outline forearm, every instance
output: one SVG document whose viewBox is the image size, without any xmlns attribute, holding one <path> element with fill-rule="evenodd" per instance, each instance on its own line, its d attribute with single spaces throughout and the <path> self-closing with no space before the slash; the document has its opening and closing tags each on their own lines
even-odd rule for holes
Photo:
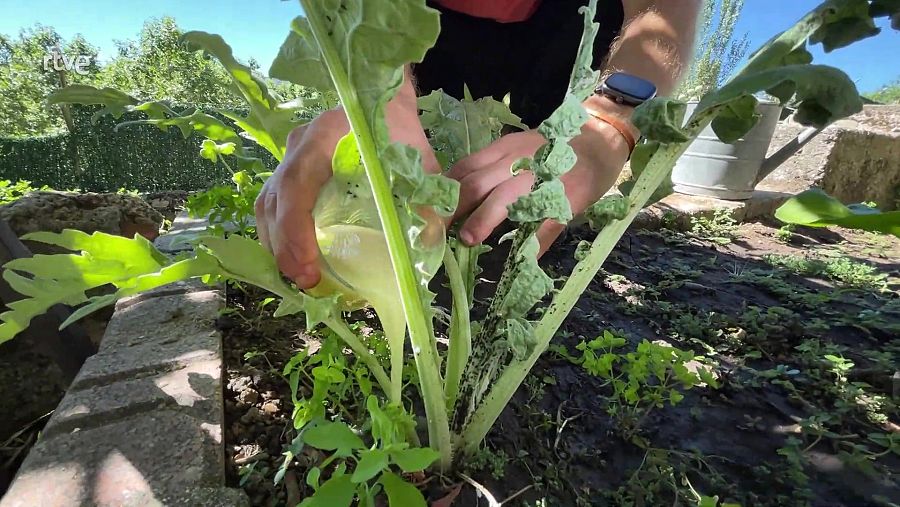
<svg viewBox="0 0 900 507">
<path fill-rule="evenodd" d="M 702 3 L 700 0 L 624 0 L 625 14 L 625 23 L 623 31 L 614 46 L 603 73 L 624 72 L 649 80 L 657 86 L 659 94 L 665 96 L 671 94 L 689 63 L 693 52 L 697 20 Z"/>
<path fill-rule="evenodd" d="M 682 74 L 689 65 L 693 50 L 698 15 L 702 4 L 702 0 L 622 0 L 625 11 L 625 21 L 623 30 L 612 49 L 603 70 L 604 76 L 616 72 L 623 72 L 643 78 L 656 85 L 659 95 L 670 95 L 677 85 Z M 588 108 L 614 116 L 626 122 L 630 119 L 632 108 L 614 103 L 609 99 L 595 95 L 588 98 L 585 104 Z M 639 132 L 629 125 L 634 136 L 639 136 Z M 601 124 L 600 128 L 609 128 Z"/>
</svg>

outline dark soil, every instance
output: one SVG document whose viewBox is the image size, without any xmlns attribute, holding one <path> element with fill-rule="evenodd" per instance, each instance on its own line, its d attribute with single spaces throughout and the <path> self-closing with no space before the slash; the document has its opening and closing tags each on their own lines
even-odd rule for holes
<svg viewBox="0 0 900 507">
<path fill-rule="evenodd" d="M 777 238 L 777 227 L 764 222 L 740 225 L 733 240 L 725 244 L 668 230 L 628 232 L 559 331 L 554 343 L 577 355 L 576 346 L 609 330 L 629 340 L 630 349 L 643 339 L 660 340 L 704 356 L 719 378 L 720 388 L 696 387 L 677 405 L 654 409 L 642 421 L 634 439 L 623 434 L 627 421 L 608 413 L 612 388 L 553 350 L 543 356 L 489 435 L 485 452 L 465 465 L 473 479 L 487 488 L 499 501 L 521 492 L 509 505 L 585 506 L 594 505 L 697 505 L 696 493 L 743 505 L 885 506 L 900 503 L 897 473 L 900 460 L 868 437 L 898 433 L 897 380 L 893 379 L 900 349 L 900 242 L 896 238 L 838 230 L 799 229 L 786 243 Z M 280 371 L 293 354 L 307 345 L 302 319 L 271 320 L 254 305 L 262 296 L 234 292 L 229 300 L 236 313 L 223 317 L 227 349 L 226 436 L 233 485 L 242 482 L 254 505 L 279 505 L 308 493 L 303 477 L 317 457 L 303 456 L 282 484 L 273 485 L 272 477 L 282 461 L 283 447 L 293 439 L 290 391 Z M 593 235 L 575 232 L 559 242 L 541 262 L 553 277 L 570 273 L 577 243 Z M 855 363 L 842 383 L 824 356 L 843 357 Z M 487 505 L 467 483 L 453 505 Z M 435 500 L 450 490 L 460 479 L 443 478 L 428 489 Z M 494 280 L 502 259 L 494 258 L 482 276 Z M 880 280 L 849 261 L 871 265 L 888 278 Z M 765 255 L 790 256 L 777 267 Z M 493 286 L 483 283 L 478 292 L 488 298 Z M 821 262 L 794 266 L 809 255 Z M 810 276 L 797 275 L 795 269 L 807 269 Z"/>
</svg>

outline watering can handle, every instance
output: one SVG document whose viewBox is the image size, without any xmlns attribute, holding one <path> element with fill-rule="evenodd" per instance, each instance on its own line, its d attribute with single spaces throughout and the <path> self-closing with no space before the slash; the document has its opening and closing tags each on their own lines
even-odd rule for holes
<svg viewBox="0 0 900 507">
<path fill-rule="evenodd" d="M 822 131 L 822 128 L 816 127 L 807 127 L 794 138 L 770 156 L 764 160 L 759 172 L 755 184 L 760 181 L 777 168 L 798 151 L 806 144 Z"/>
</svg>

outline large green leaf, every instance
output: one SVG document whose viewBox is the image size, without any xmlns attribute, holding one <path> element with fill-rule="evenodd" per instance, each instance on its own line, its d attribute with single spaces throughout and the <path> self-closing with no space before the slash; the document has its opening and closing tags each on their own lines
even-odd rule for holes
<svg viewBox="0 0 900 507">
<path fill-rule="evenodd" d="M 596 11 L 596 0 L 590 0 L 589 5 L 578 9 L 583 16 L 584 29 L 567 89 L 562 103 L 537 129 L 548 141 L 536 154 L 533 160 L 521 160 L 518 165 L 528 166 L 537 177 L 535 186 L 531 193 L 521 197 L 509 207 L 509 220 L 537 224 L 548 218 L 564 223 L 571 219 L 571 208 L 559 178 L 574 166 L 577 158 L 568 142 L 581 133 L 581 128 L 589 117 L 581 103 L 593 92 L 600 74 L 592 68 L 593 44 L 599 25 L 593 21 Z"/>
<path fill-rule="evenodd" d="M 502 102 L 490 97 L 473 100 L 466 87 L 463 100 L 456 99 L 440 90 L 432 91 L 429 95 L 418 98 L 418 106 L 421 111 L 420 120 L 424 129 L 431 133 L 431 143 L 439 153 L 444 155 L 444 166 L 450 166 L 463 157 L 481 150 L 487 146 L 499 136 L 504 126 L 512 126 L 523 130 L 527 128 L 516 115 L 510 112 L 507 100 Z"/>
<path fill-rule="evenodd" d="M 371 116 L 370 121 L 384 124 L 375 118 L 402 81 L 402 67 L 408 63 L 422 61 L 426 52 L 435 42 L 439 29 L 439 13 L 425 6 L 424 2 L 412 0 L 327 0 L 309 4 L 318 12 L 313 13 L 326 24 L 328 33 L 349 80 L 356 91 L 361 105 Z M 314 39 L 306 18 L 296 18 L 291 25 L 292 31 L 282 46 L 270 70 L 270 76 L 323 90 L 335 89 L 320 52 L 320 46 Z M 387 131 L 377 124 L 380 141 L 386 143 Z"/>
<path fill-rule="evenodd" d="M 220 111 L 233 120 L 258 144 L 267 150 L 278 160 L 282 160 L 285 155 L 288 133 L 300 123 L 295 120 L 296 109 L 280 107 L 280 100 L 270 92 L 262 79 L 254 75 L 251 69 L 235 59 L 231 48 L 219 35 L 198 31 L 184 33 L 183 38 L 192 48 L 200 49 L 217 59 L 225 68 L 236 87 L 247 102 L 250 110 L 246 116 L 228 111 Z"/>
<path fill-rule="evenodd" d="M 389 471 L 385 471 L 381 476 L 380 481 L 388 497 L 388 503 L 389 507 L 426 507 L 426 502 L 421 492 L 413 485 L 405 481 L 399 476 Z"/>
<path fill-rule="evenodd" d="M 365 445 L 361 438 L 355 433 L 344 423 L 338 422 L 324 421 L 313 427 L 308 429 L 303 432 L 303 441 L 309 445 L 322 450 L 335 451 L 338 456 L 345 457 L 351 456 L 355 450 L 364 449 Z"/>
<path fill-rule="evenodd" d="M 33 318 L 44 313 L 55 304 L 78 305 L 89 301 L 85 291 L 108 284 L 128 289 L 138 286 L 151 288 L 155 285 L 140 277 L 158 272 L 168 264 L 166 257 L 154 248 L 151 243 L 141 236 L 129 239 L 98 232 L 90 235 L 80 231 L 66 230 L 60 233 L 50 233 L 42 232 L 25 235 L 23 239 L 55 245 L 74 250 L 81 250 L 80 254 L 35 255 L 29 258 L 14 259 L 5 265 L 3 276 L 12 289 L 26 297 L 8 304 L 9 310 L 0 315 L 0 343 L 10 339 L 27 328 Z M 92 300 L 92 309 L 112 304 L 119 296 Z M 169 282 L 160 280 L 160 284 Z"/>
<path fill-rule="evenodd" d="M 300 503 L 298 507 L 349 507 L 354 497 L 355 492 L 353 484 L 349 475 L 334 475 L 317 489 L 313 496 L 305 499 Z"/>
<path fill-rule="evenodd" d="M 775 217 L 785 223 L 816 227 L 837 226 L 868 231 L 888 233 L 900 237 L 900 211 L 883 212 L 861 205 L 847 206 L 819 189 L 810 189 L 793 197 L 775 211 Z"/>
<path fill-rule="evenodd" d="M 94 115 L 94 121 L 100 114 L 110 114 L 119 119 L 124 113 L 133 109 L 140 101 L 133 97 L 118 90 L 106 87 L 102 88 L 79 84 L 70 86 L 56 91 L 48 96 L 47 100 L 49 104 L 73 103 L 84 104 L 97 104 L 105 106 L 98 114 Z"/>
<path fill-rule="evenodd" d="M 862 101 L 852 80 L 843 72 L 833 67 L 805 64 L 807 65 L 789 65 L 740 76 L 732 80 L 719 90 L 708 95 L 701 101 L 698 110 L 702 110 L 731 103 L 735 101 L 747 101 L 747 97 L 755 93 L 766 91 L 780 99 L 783 103 L 794 97 L 798 104 L 795 119 L 802 124 L 823 127 L 838 119 L 854 114 L 862 109 Z M 750 108 L 743 108 L 746 116 L 755 112 Z M 731 131 L 726 135 L 733 139 L 739 132 Z"/>
<path fill-rule="evenodd" d="M 390 459 L 406 473 L 411 473 L 424 470 L 439 458 L 439 454 L 431 448 L 412 448 L 393 450 L 390 453 Z"/>
</svg>

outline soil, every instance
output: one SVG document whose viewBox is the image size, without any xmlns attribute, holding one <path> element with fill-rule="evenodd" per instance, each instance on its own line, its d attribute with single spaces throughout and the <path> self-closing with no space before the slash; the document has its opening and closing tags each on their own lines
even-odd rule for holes
<svg viewBox="0 0 900 507">
<path fill-rule="evenodd" d="M 762 222 L 739 225 L 732 240 L 667 231 L 628 231 L 553 340 L 574 356 L 578 344 L 609 331 L 627 339 L 631 350 L 642 340 L 659 341 L 705 356 L 704 363 L 713 365 L 720 387 L 699 386 L 686 391 L 680 404 L 655 408 L 636 420 L 610 413 L 613 388 L 554 350 L 545 353 L 493 428 L 483 453 L 462 466 L 499 501 L 518 494 L 507 506 L 696 505 L 699 493 L 742 505 L 885 506 L 900 503 L 898 451 L 888 452 L 869 437 L 898 434 L 898 356 L 900 341 L 900 239 L 843 230 L 799 229 L 786 241 L 779 238 L 777 225 Z M 280 484 L 272 483 L 285 447 L 296 436 L 291 422 L 292 401 L 287 383 L 280 373 L 286 361 L 312 341 L 299 318 L 272 319 L 257 306 L 262 294 L 232 291 L 229 300 L 234 312 L 223 317 L 228 378 L 226 394 L 226 435 L 230 483 L 244 486 L 254 506 L 282 505 L 310 493 L 303 477 L 321 456 L 302 456 Z M 576 230 L 559 242 L 541 261 L 551 276 L 562 277 L 572 270 L 577 243 L 593 234 Z M 470 484 L 457 477 L 440 477 L 430 483 L 428 493 L 433 501 L 464 484 L 453 506 L 487 505 Z M 791 262 L 814 256 L 817 274 L 797 274 L 797 269 L 774 264 L 769 254 Z M 842 381 L 827 356 L 854 362 Z M 495 281 L 502 258 L 492 257 L 482 277 Z M 494 286 L 483 282 L 475 296 L 487 297 Z M 874 266 L 874 276 L 851 262 Z M 637 422 L 641 423 L 632 435 L 625 434 Z"/>
</svg>

